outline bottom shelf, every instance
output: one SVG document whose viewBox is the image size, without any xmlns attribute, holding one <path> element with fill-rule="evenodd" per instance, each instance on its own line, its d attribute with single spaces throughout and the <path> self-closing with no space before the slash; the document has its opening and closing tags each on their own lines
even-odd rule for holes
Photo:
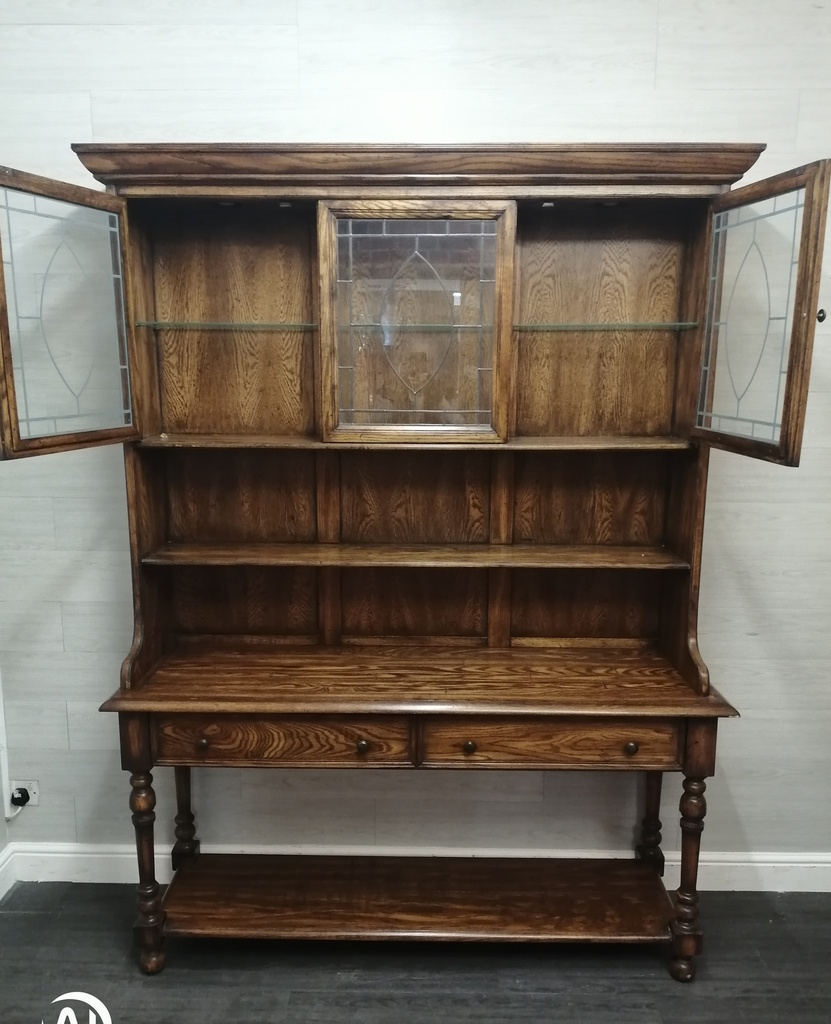
<svg viewBox="0 0 831 1024">
<path fill-rule="evenodd" d="M 667 940 L 674 907 L 654 867 L 634 860 L 520 859 L 231 855 L 205 854 L 182 864 L 165 894 L 166 934 L 188 936 L 332 939 L 404 939 L 635 942 Z"/>
</svg>

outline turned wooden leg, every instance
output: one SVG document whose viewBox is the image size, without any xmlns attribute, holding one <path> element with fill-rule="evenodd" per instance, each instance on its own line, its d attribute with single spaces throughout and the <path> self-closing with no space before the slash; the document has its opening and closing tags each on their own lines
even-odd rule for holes
<svg viewBox="0 0 831 1024">
<path fill-rule="evenodd" d="M 160 887 L 155 877 L 154 848 L 155 794 L 152 788 L 152 774 L 148 771 L 130 775 L 131 788 L 130 807 L 136 835 L 139 875 L 137 894 L 138 915 L 134 927 L 134 937 L 139 953 L 139 964 L 144 973 L 155 974 L 162 970 L 165 960 L 163 948 L 163 928 L 165 915 L 161 905 Z"/>
<path fill-rule="evenodd" d="M 175 819 L 175 830 L 176 842 L 172 851 L 172 865 L 174 870 L 178 869 L 185 860 L 195 857 L 199 851 L 199 841 L 195 839 L 196 830 L 191 805 L 191 769 L 187 767 L 174 767 L 177 807 L 177 813 Z"/>
<path fill-rule="evenodd" d="M 664 873 L 664 855 L 660 846 L 662 839 L 660 815 L 660 808 L 663 772 L 645 772 L 645 811 L 641 826 L 641 841 L 636 847 L 636 852 L 639 859 L 654 865 L 662 877 Z"/>
<path fill-rule="evenodd" d="M 672 953 L 669 972 L 676 981 L 691 981 L 695 974 L 695 956 L 701 952 L 702 937 L 698 924 L 698 903 L 697 880 L 701 834 L 703 830 L 703 820 L 706 813 L 705 786 L 704 779 L 692 777 L 684 779 L 684 793 L 680 802 L 682 840 L 680 885 L 675 897 L 676 915 L 671 925 L 672 939 Z"/>
</svg>

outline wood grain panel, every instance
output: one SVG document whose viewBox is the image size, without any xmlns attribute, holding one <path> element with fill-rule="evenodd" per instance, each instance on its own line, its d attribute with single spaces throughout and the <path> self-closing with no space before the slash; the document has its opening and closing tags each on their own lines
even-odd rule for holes
<svg viewBox="0 0 831 1024">
<path fill-rule="evenodd" d="M 492 568 L 606 568 L 670 570 L 688 568 L 689 564 L 682 558 L 665 548 L 636 545 L 581 545 L 511 544 L 428 545 L 304 543 L 272 544 L 242 543 L 220 544 L 187 543 L 164 545 L 141 559 L 144 565 L 208 565 L 223 566 L 266 565 L 310 565 L 318 567 L 339 567 Z"/>
<path fill-rule="evenodd" d="M 348 452 L 341 456 L 341 539 L 346 542 L 364 542 L 435 543 L 486 542 L 489 537 L 489 507 L 490 475 L 487 454 L 480 452 L 437 452 L 405 458 L 398 453 L 379 453 Z"/>
<path fill-rule="evenodd" d="M 227 542 L 246 543 L 264 542 L 313 541 L 317 536 L 314 453 L 298 451 L 275 452 L 265 451 L 248 452 L 170 450 L 166 456 L 169 510 L 169 536 L 171 541 Z"/>
<path fill-rule="evenodd" d="M 305 718 L 296 716 L 285 718 L 257 715 L 239 716 L 179 715 L 155 718 L 153 722 L 157 763 L 222 764 L 238 766 L 265 766 L 360 767 L 370 765 L 405 765 L 411 763 L 409 748 L 410 729 L 405 718 Z"/>
<path fill-rule="evenodd" d="M 254 179 L 262 185 L 264 176 L 274 184 L 285 184 L 300 177 L 307 186 L 310 178 L 327 185 L 351 178 L 353 184 L 388 185 L 410 181 L 433 186 L 490 181 L 513 185 L 535 182 L 581 181 L 585 183 L 620 180 L 625 183 L 714 182 L 728 184 L 738 179 L 757 159 L 764 146 L 748 144 L 609 144 L 589 143 L 470 146 L 447 145 L 413 146 L 394 144 L 347 146 L 331 144 L 115 144 L 85 143 L 71 147 L 94 176 L 106 184 L 171 180 L 180 189 L 183 177 L 220 184 Z"/>
<path fill-rule="evenodd" d="M 671 720 L 649 719 L 520 719 L 454 717 L 427 721 L 424 725 L 424 764 L 428 766 L 524 768 L 601 768 L 608 767 L 637 769 L 679 767 L 679 725 Z M 627 749 L 627 744 L 636 744 L 637 750 Z"/>
<path fill-rule="evenodd" d="M 525 648 L 427 646 L 257 647 L 229 649 L 221 642 L 201 642 L 167 655 L 140 689 L 117 693 L 102 706 L 106 711 L 130 711 L 289 714 L 459 714 L 582 715 L 656 717 L 692 716 L 703 717 L 736 715 L 736 711 L 715 692 L 703 697 L 689 687 L 665 657 L 649 645 L 618 640 L 569 641 L 558 646 Z"/>
<path fill-rule="evenodd" d="M 663 544 L 664 524 L 670 462 L 663 453 L 618 453 L 613 456 L 587 452 L 579 454 L 562 453 L 547 455 L 516 453 L 514 542 L 569 544 Z"/>
<path fill-rule="evenodd" d="M 156 320 L 180 322 L 313 323 L 315 318 L 312 278 L 312 209 L 285 209 L 272 201 L 253 204 L 159 204 L 154 221 Z M 266 433 L 308 436 L 314 432 L 314 332 L 251 330 L 230 331 L 164 330 L 157 331 L 163 429 L 186 432 Z"/>
<path fill-rule="evenodd" d="M 682 206 L 670 203 L 602 205 L 566 203 L 519 218 L 516 320 L 519 324 L 558 323 L 667 323 L 678 319 L 680 283 L 686 237 L 686 218 Z M 668 434 L 672 420 L 677 336 L 672 331 L 644 331 L 514 333 L 518 352 L 517 385 L 517 433 L 521 435 Z"/>
<path fill-rule="evenodd" d="M 439 636 L 485 636 L 487 615 L 487 574 L 485 570 L 464 569 L 446 570 L 399 569 L 380 568 L 376 569 L 342 569 L 342 628 L 344 634 L 371 636 L 384 635 Z"/>
<path fill-rule="evenodd" d="M 318 602 L 315 570 L 307 568 L 265 568 L 253 567 L 219 568 L 177 567 L 173 572 L 170 584 L 172 627 L 176 632 L 198 634 L 263 634 L 312 635 L 318 632 Z"/>
<path fill-rule="evenodd" d="M 562 571 L 518 570 L 514 573 L 512 600 L 512 635 L 523 637 L 655 637 L 659 629 L 662 585 L 656 574 L 636 571 Z"/>
<path fill-rule="evenodd" d="M 167 934 L 196 936 L 379 939 L 506 939 L 530 941 L 651 941 L 668 939 L 668 925 L 673 913 L 672 904 L 654 867 L 637 861 L 459 858 L 264 856 L 204 854 L 183 864 L 167 891 L 164 902 Z"/>
</svg>

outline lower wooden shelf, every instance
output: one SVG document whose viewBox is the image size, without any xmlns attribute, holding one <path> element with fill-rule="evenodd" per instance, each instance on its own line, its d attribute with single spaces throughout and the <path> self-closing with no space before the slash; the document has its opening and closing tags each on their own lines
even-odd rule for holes
<svg viewBox="0 0 831 1024">
<path fill-rule="evenodd" d="M 394 939 L 632 942 L 667 941 L 674 907 L 655 868 L 638 860 L 523 859 L 230 855 L 204 854 L 182 864 L 165 894 L 166 934 L 184 936 L 386 940 Z"/>
</svg>

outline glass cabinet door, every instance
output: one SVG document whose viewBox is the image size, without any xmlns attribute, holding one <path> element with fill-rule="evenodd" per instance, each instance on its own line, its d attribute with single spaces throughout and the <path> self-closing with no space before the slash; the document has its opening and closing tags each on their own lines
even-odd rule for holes
<svg viewBox="0 0 831 1024">
<path fill-rule="evenodd" d="M 404 201 L 322 203 L 320 209 L 321 269 L 321 323 L 325 437 L 372 440 L 502 440 L 507 434 L 507 375 L 502 364 L 510 348 L 502 332 L 509 328 L 510 290 L 515 212 L 512 202 L 461 203 Z"/>
<path fill-rule="evenodd" d="M 0 388 L 3 453 L 8 457 L 57 451 L 137 437 L 132 405 L 124 279 L 124 201 L 114 196 L 0 167 Z"/>
<path fill-rule="evenodd" d="M 822 161 L 725 194 L 714 201 L 708 298 L 696 429 L 691 433 L 715 446 L 779 463 L 797 465 L 800 454 L 818 298 L 823 237 L 828 194 L 829 161 Z"/>
</svg>

